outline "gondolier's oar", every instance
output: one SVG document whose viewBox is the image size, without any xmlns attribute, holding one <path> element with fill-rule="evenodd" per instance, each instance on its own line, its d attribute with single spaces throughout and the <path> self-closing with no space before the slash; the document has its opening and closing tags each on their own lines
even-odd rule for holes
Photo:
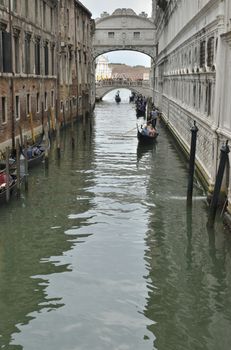
<svg viewBox="0 0 231 350">
<path fill-rule="evenodd" d="M 122 134 L 122 136 L 125 136 L 132 131 L 138 127 L 135 127 L 133 128 L 125 133 L 126 134 Z"/>
</svg>

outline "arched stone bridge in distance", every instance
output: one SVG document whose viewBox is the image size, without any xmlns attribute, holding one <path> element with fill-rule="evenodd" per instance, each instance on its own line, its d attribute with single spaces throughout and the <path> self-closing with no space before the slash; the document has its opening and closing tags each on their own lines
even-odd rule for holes
<svg viewBox="0 0 231 350">
<path fill-rule="evenodd" d="M 97 82 L 96 83 L 96 101 L 100 101 L 105 95 L 111 91 L 116 90 L 123 88 L 129 89 L 131 92 L 135 92 L 137 94 L 141 94 L 146 97 L 152 97 L 153 93 L 153 92 L 150 86 L 150 82 L 148 81 L 133 81 L 121 79 L 108 79 Z"/>
<path fill-rule="evenodd" d="M 155 25 L 151 19 L 147 18 L 147 15 L 143 12 L 138 16 L 132 9 L 126 8 L 118 8 L 110 15 L 105 12 L 101 15 L 101 18 L 95 20 L 95 31 L 93 37 L 93 59 L 96 59 L 98 56 L 112 51 L 125 50 L 140 52 L 148 55 L 151 59 L 155 59 L 156 55 L 156 32 Z"/>
</svg>

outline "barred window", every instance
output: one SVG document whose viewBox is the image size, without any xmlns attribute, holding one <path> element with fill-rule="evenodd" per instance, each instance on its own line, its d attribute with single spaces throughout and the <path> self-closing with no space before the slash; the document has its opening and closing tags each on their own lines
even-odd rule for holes
<svg viewBox="0 0 231 350">
<path fill-rule="evenodd" d="M 134 39 L 140 39 L 140 32 L 134 32 L 133 35 Z"/>
<path fill-rule="evenodd" d="M 108 32 L 108 38 L 114 38 L 115 33 L 113 32 Z"/>
</svg>

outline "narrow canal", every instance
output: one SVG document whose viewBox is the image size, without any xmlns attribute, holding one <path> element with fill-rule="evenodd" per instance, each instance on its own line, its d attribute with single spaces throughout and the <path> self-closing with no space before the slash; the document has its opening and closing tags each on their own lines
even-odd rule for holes
<svg viewBox="0 0 231 350">
<path fill-rule="evenodd" d="M 28 193 L 22 192 L 21 198 L 10 202 L 8 206 L 0 208 L 0 341 L 1 349 L 14 350 L 176 350 L 230 350 L 231 339 L 231 235 L 223 226 L 221 220 L 216 223 L 214 230 L 207 230 L 207 208 L 203 191 L 199 185 L 195 186 L 192 212 L 186 209 L 187 175 L 187 165 L 184 158 L 163 126 L 159 123 L 159 140 L 152 148 L 138 148 L 136 136 L 136 119 L 134 107 L 125 100 L 125 92 L 121 91 L 122 103 L 118 105 L 114 103 L 112 94 L 95 108 L 92 133 L 87 124 L 85 138 L 82 124 L 77 125 L 75 131 L 75 150 L 71 149 L 69 130 L 62 133 L 62 148 L 60 161 L 56 158 L 55 145 L 52 145 L 48 171 L 41 165 L 30 172 Z"/>
</svg>

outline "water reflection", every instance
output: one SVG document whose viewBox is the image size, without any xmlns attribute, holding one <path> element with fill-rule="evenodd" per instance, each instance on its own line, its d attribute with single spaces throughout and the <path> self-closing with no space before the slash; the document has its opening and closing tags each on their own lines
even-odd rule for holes
<svg viewBox="0 0 231 350">
<path fill-rule="evenodd" d="M 174 350 L 217 349 L 228 350 L 230 345 L 231 303 L 230 291 L 231 283 L 231 239 L 219 219 L 213 231 L 207 229 L 207 208 L 204 195 L 200 188 L 195 188 L 191 209 L 186 206 L 187 180 L 187 165 L 184 158 L 162 125 L 157 125 L 160 132 L 158 142 L 149 148 L 138 146 L 136 134 L 136 117 L 134 106 L 123 101 L 118 105 L 109 99 L 97 105 L 94 118 L 94 128 L 80 123 L 75 126 L 75 148 L 73 149 L 70 140 L 70 130 L 65 130 L 62 135 L 60 159 L 53 142 L 48 170 L 42 167 L 35 168 L 29 179 L 29 193 L 23 192 L 19 201 L 12 201 L 7 208 L 2 208 L 0 212 L 1 227 L 0 240 L 0 344 L 3 349 L 35 350 L 39 349 L 54 350 L 92 349 L 97 350 L 119 349 L 144 350 Z"/>
<path fill-rule="evenodd" d="M 19 332 L 22 327 L 28 324 L 31 320 L 36 318 L 36 314 L 46 311 L 54 310 L 64 306 L 63 297 L 57 293 L 52 298 L 46 293 L 50 282 L 50 275 L 70 272 L 72 268 L 70 262 L 66 262 L 62 258 L 75 244 L 80 242 L 80 236 L 72 232 L 70 240 L 70 231 L 74 222 L 67 217 L 70 211 L 86 212 L 91 204 L 91 195 L 85 191 L 94 181 L 94 176 L 93 172 L 83 174 L 81 171 L 83 167 L 87 170 L 91 163 L 89 152 L 91 147 L 90 137 L 83 145 L 80 133 L 75 129 L 78 146 L 82 144 L 81 152 L 73 153 L 71 160 L 64 160 L 65 154 L 70 152 L 70 145 L 65 131 L 62 135 L 61 145 L 62 153 L 62 161 L 57 160 L 54 146 L 51 153 L 49 168 L 41 167 L 34 169 L 29 178 L 29 193 L 23 192 L 19 201 L 12 202 L 7 208 L 2 208 L 0 215 L 1 224 L 0 243 L 0 315 L 0 340 L 1 348 L 11 349 L 10 344 L 15 334 Z M 74 221 L 75 227 L 88 225 L 88 217 Z"/>
</svg>

